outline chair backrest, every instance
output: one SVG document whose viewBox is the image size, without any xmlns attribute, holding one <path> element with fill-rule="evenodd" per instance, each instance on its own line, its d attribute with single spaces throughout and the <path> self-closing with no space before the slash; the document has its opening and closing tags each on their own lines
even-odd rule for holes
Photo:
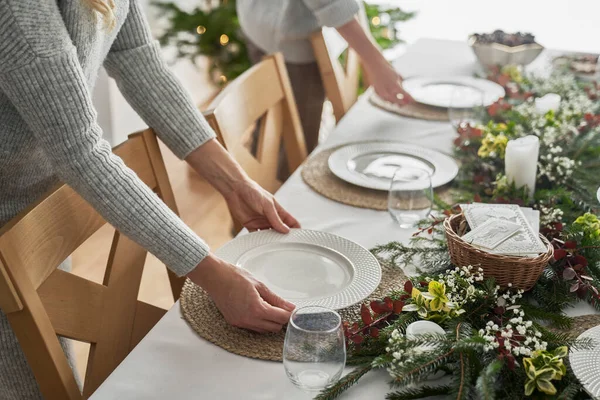
<svg viewBox="0 0 600 400">
<path fill-rule="evenodd" d="M 146 254 L 144 249 L 117 231 L 114 235 L 103 283 L 99 284 L 58 269 L 59 264 L 107 222 L 68 185 L 62 185 L 28 208 L 0 229 L 0 309 L 5 312 L 46 400 L 88 398 L 166 311 L 137 300 Z M 128 140 L 113 150 L 176 213 L 176 205 L 163 160 L 154 132 L 150 129 L 130 136 Z M 90 351 L 82 396 L 56 335 L 90 343 Z M 176 300 L 179 296 L 184 280 L 170 273 L 171 287 Z"/>
<path fill-rule="evenodd" d="M 311 35 L 311 42 L 316 60 L 319 68 L 326 96 L 332 104 L 335 118 L 338 122 L 352 106 L 357 101 L 358 95 L 358 91 L 361 75 L 361 61 L 358 54 L 344 42 L 344 47 L 346 51 L 344 66 L 339 59 L 341 52 L 332 50 L 332 40 L 326 35 L 334 28 L 324 28 Z M 365 12 L 362 8 L 358 18 L 366 32 L 368 32 L 368 23 Z"/>
<path fill-rule="evenodd" d="M 281 184 L 277 178 L 277 170 L 281 141 L 283 143 L 290 174 L 301 165 L 307 155 L 303 132 L 285 64 L 281 54 L 277 53 L 265 57 L 261 62 L 255 65 L 233 81 L 219 94 L 204 113 L 205 116 L 215 131 L 220 142 L 232 155 L 250 177 L 271 193 L 275 192 Z M 248 137 L 252 135 L 257 121 L 259 131 L 255 156 L 247 146 Z"/>
</svg>

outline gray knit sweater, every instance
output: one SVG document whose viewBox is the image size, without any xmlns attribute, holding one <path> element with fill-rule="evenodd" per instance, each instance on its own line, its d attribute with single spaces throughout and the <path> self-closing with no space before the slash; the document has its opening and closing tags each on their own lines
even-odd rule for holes
<svg viewBox="0 0 600 400">
<path fill-rule="evenodd" d="M 37 199 L 60 180 L 70 185 L 98 210 L 106 220 L 154 254 L 179 275 L 186 274 L 194 268 L 208 252 L 207 246 L 129 169 L 113 154 L 96 121 L 96 113 L 90 99 L 90 92 L 102 63 L 116 81 L 121 91 L 134 108 L 181 159 L 215 135 L 196 109 L 188 95 L 161 60 L 159 48 L 152 38 L 137 0 L 116 0 L 117 27 L 110 31 L 103 29 L 103 21 L 81 0 L 0 0 L 0 226 Z M 4 314 L 0 310 L 0 400 L 42 399 L 38 387 Z"/>
<path fill-rule="evenodd" d="M 215 136 L 185 91 L 161 59 L 159 47 L 152 38 L 138 0 L 116 0 L 117 26 L 111 30 L 105 29 L 101 17 L 81 0 L 0 0 L 0 226 L 42 195 L 59 180 L 66 182 L 94 206 L 107 221 L 155 255 L 180 276 L 190 272 L 209 251 L 205 243 L 191 230 L 111 152 L 109 144 L 103 139 L 90 96 L 99 68 L 104 65 L 130 104 L 176 155 L 182 158 Z"/>
</svg>

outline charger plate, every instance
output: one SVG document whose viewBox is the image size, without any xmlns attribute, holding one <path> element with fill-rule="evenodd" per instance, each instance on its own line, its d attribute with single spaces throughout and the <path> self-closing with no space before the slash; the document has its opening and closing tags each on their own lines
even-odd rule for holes
<svg viewBox="0 0 600 400">
<path fill-rule="evenodd" d="M 489 106 L 505 96 L 505 91 L 503 87 L 496 83 L 489 80 L 465 76 L 449 76 L 447 77 L 432 77 L 412 78 L 404 80 L 402 84 L 403 88 L 411 95 L 416 102 L 430 106 L 447 108 L 451 106 L 457 108 L 466 108 L 478 106 Z M 451 99 L 455 94 L 457 90 L 460 90 L 460 98 Z M 480 104 L 483 96 L 483 104 Z"/>
<path fill-rule="evenodd" d="M 436 188 L 447 184 L 457 176 L 459 169 L 457 163 L 450 157 L 439 152 L 416 145 L 393 141 L 381 142 L 362 142 L 354 143 L 344 146 L 332 153 L 328 160 L 329 168 L 334 175 L 343 180 L 355 185 L 370 189 L 383 190 L 389 190 L 392 177 L 395 171 L 401 167 L 417 167 L 431 172 L 432 187 Z"/>
</svg>

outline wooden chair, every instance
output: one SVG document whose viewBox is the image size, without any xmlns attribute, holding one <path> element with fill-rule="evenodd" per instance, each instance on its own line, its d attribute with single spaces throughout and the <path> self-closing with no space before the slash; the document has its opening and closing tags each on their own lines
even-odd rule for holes
<svg viewBox="0 0 600 400">
<path fill-rule="evenodd" d="M 287 71 L 281 54 L 277 53 L 265 57 L 261 62 L 251 68 L 229 84 L 210 105 L 204 114 L 216 133 L 219 141 L 232 155 L 250 177 L 271 193 L 275 192 L 281 185 L 277 178 L 280 145 L 282 141 L 287 159 L 289 174 L 298 168 L 307 156 L 305 141 Z M 248 139 L 253 133 L 257 122 L 259 131 L 256 154 L 254 157 L 247 145 Z"/>
<path fill-rule="evenodd" d="M 358 91 L 361 74 L 361 61 L 359 55 L 345 43 L 344 48 L 346 52 L 344 66 L 339 60 L 340 52 L 329 51 L 328 42 L 324 29 L 315 32 L 311 36 L 311 42 L 316 60 L 319 68 L 326 96 L 332 104 L 335 118 L 338 123 L 341 119 L 357 100 L 358 96 Z M 357 17 L 367 32 L 368 30 L 368 21 L 365 13 L 362 9 Z"/>
<path fill-rule="evenodd" d="M 67 185 L 61 185 L 0 229 L 0 309 L 5 312 L 46 400 L 88 398 L 164 314 L 165 310 L 137 300 L 146 254 L 144 249 L 117 231 L 114 236 L 103 283 L 99 284 L 57 269 L 58 265 L 106 222 L 94 209 Z M 133 135 L 113 150 L 176 213 L 177 208 L 154 132 L 150 129 Z M 82 395 L 56 335 L 91 343 L 85 382 Z M 184 280 L 169 272 L 173 298 L 178 299 Z"/>
</svg>

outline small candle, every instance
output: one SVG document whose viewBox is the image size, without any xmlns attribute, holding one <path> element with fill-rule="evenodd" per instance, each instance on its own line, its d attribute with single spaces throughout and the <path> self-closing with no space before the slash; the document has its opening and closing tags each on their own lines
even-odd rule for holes
<svg viewBox="0 0 600 400">
<path fill-rule="evenodd" d="M 414 322 L 407 326 L 406 331 L 406 335 L 407 339 L 412 340 L 416 339 L 417 336 L 425 334 L 439 334 L 444 335 L 445 333 L 444 329 L 439 325 L 433 322 L 423 320 Z"/>
<path fill-rule="evenodd" d="M 536 112 L 541 115 L 545 115 L 548 111 L 552 110 L 555 111 L 559 108 L 561 100 L 561 96 L 554 93 L 550 93 L 540 98 L 536 98 L 535 101 Z"/>
<path fill-rule="evenodd" d="M 527 186 L 528 190 L 529 198 L 532 198 L 535 191 L 536 178 L 537 174 L 537 165 L 539 153 L 539 137 L 530 135 L 525 137 L 509 141 L 506 148 L 505 161 L 505 173 L 509 182 L 514 182 L 517 188 Z"/>
<path fill-rule="evenodd" d="M 434 322 L 421 320 L 414 322 L 407 326 L 406 331 L 406 338 L 410 340 L 414 340 L 420 335 L 428 334 L 432 334 L 445 335 L 446 333 L 442 327 Z M 418 346 L 413 350 L 417 353 L 427 352 L 435 349 L 431 346 L 422 345 L 424 346 Z M 436 380 L 444 376 L 446 374 L 442 371 L 438 371 L 434 373 L 427 376 L 427 380 Z"/>
</svg>

